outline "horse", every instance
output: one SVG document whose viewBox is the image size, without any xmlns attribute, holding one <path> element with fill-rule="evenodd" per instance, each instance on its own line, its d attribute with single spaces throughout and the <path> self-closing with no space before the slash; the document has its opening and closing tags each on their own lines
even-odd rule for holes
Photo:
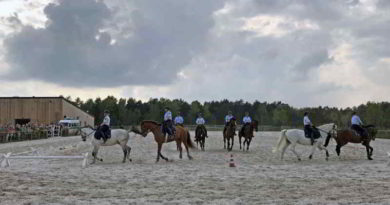
<svg viewBox="0 0 390 205">
<path fill-rule="evenodd" d="M 199 125 L 196 127 L 195 134 L 195 139 L 197 140 L 195 140 L 197 144 L 197 148 L 198 147 L 198 143 L 200 144 L 202 152 L 203 151 L 205 151 L 205 139 L 207 136 L 206 137 L 206 132 L 205 128 L 206 129 L 204 125 Z"/>
<path fill-rule="evenodd" d="M 108 138 L 106 142 L 105 141 L 104 143 L 102 139 L 96 139 L 94 136 L 91 142 L 92 146 L 93 144 L 93 149 L 92 153 L 93 159 L 92 164 L 94 164 L 97 158 L 98 161 L 103 161 L 103 159 L 97 157 L 98 151 L 101 145 L 102 146 L 112 146 L 118 144 L 121 146 L 124 154 L 124 156 L 122 161 L 124 164 L 127 158 L 130 161 L 132 161 L 130 157 L 130 153 L 131 149 L 127 144 L 130 136 L 129 131 L 128 131 L 124 129 L 114 129 L 112 130 L 111 131 L 111 138 Z M 84 127 L 79 130 L 81 135 L 82 141 L 86 141 L 87 137 L 95 134 L 96 130 L 91 127 Z"/>
<path fill-rule="evenodd" d="M 281 131 L 280 137 L 276 146 L 273 150 L 274 153 L 280 151 L 281 151 L 281 160 L 283 160 L 284 152 L 291 143 L 292 148 L 292 152 L 296 155 L 300 162 L 301 158 L 295 150 L 295 146 L 298 144 L 312 146 L 311 154 L 310 153 L 309 159 L 312 159 L 316 146 L 320 150 L 325 150 L 326 154 L 326 160 L 328 160 L 329 154 L 326 148 L 332 136 L 336 132 L 337 127 L 333 122 L 328 124 L 322 125 L 317 128 L 320 133 L 320 138 L 316 139 L 313 145 L 311 145 L 311 142 L 310 138 L 306 138 L 303 130 L 297 129 L 285 129 Z M 325 141 L 325 145 L 321 144 Z"/>
<path fill-rule="evenodd" d="M 234 137 L 237 124 L 235 118 L 232 118 L 229 122 L 226 127 L 226 129 L 223 133 L 224 147 L 225 150 L 226 148 L 226 140 L 227 142 L 227 150 L 230 151 L 233 149 L 234 141 Z M 230 139 L 231 141 L 231 146 L 230 143 Z"/>
<path fill-rule="evenodd" d="M 162 147 L 163 143 L 165 143 L 169 142 L 164 135 L 161 128 L 161 124 L 158 123 L 154 121 L 146 120 L 141 122 L 141 131 L 138 130 L 134 128 L 132 130 L 138 134 L 142 135 L 142 136 L 146 137 L 149 132 L 153 132 L 154 138 L 158 146 L 157 153 L 156 163 L 159 161 L 160 157 L 165 160 L 169 162 L 168 158 L 162 155 L 161 152 Z M 176 142 L 180 152 L 179 158 L 182 159 L 182 148 L 181 143 L 183 143 L 186 149 L 188 158 L 191 160 L 194 158 L 189 154 L 189 147 L 192 148 L 194 147 L 193 143 L 192 143 L 188 129 L 185 128 L 180 126 L 176 126 L 176 131 L 174 135 L 174 139 Z"/>
<path fill-rule="evenodd" d="M 361 136 L 354 131 L 355 130 L 347 129 L 337 130 L 337 134 L 334 137 L 337 143 L 336 148 L 336 152 L 339 157 L 340 155 L 341 147 L 347 144 L 348 142 L 353 143 L 362 143 L 362 145 L 366 147 L 367 155 L 368 160 L 372 160 L 373 149 L 370 145 L 370 141 L 375 139 L 376 133 L 377 135 L 377 130 L 374 125 L 363 126 L 367 131 L 368 133 L 368 138 L 363 140 Z"/>
<path fill-rule="evenodd" d="M 258 122 L 257 120 L 253 120 L 249 125 L 250 126 L 245 126 L 245 124 L 242 132 L 239 132 L 238 137 L 239 138 L 240 150 L 242 149 L 241 144 L 241 138 L 244 137 L 243 148 L 244 151 L 245 149 L 245 144 L 246 142 L 247 146 L 246 152 L 247 150 L 248 152 L 251 141 L 254 136 L 253 131 L 255 130 L 257 133 L 258 129 Z"/>
</svg>

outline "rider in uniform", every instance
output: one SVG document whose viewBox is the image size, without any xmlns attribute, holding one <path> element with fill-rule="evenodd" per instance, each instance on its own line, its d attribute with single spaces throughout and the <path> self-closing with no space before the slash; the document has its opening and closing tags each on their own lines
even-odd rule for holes
<svg viewBox="0 0 390 205">
<path fill-rule="evenodd" d="M 314 143 L 313 129 L 313 125 L 308 116 L 308 112 L 306 112 L 305 111 L 303 120 L 305 136 L 311 139 L 311 145 L 315 144 Z"/>
<path fill-rule="evenodd" d="M 204 117 L 203 119 L 201 112 L 200 114 L 199 112 L 198 117 L 196 120 L 196 124 L 197 126 L 196 130 L 201 129 L 203 129 L 205 133 L 206 137 L 208 137 L 207 135 L 207 131 L 204 125 L 205 123 Z"/>
<path fill-rule="evenodd" d="M 170 107 L 165 107 L 164 121 L 163 125 L 164 123 L 165 130 L 168 134 L 168 140 L 173 140 L 174 138 L 174 130 L 172 120 L 172 114 L 169 108 Z M 165 131 L 164 134 L 165 136 Z"/>
<path fill-rule="evenodd" d="M 363 127 L 362 128 L 363 123 L 360 118 L 357 114 L 358 113 L 354 112 L 352 113 L 351 124 L 351 129 L 355 130 L 362 138 L 362 141 L 368 137 L 367 134 L 367 133 Z"/>
<path fill-rule="evenodd" d="M 250 124 L 252 121 L 250 115 L 249 117 L 249 112 L 245 112 L 245 117 L 244 115 L 243 121 L 244 125 L 242 126 L 240 131 L 241 135 L 242 136 L 243 136 L 245 127 L 248 126 L 250 126 Z"/>
<path fill-rule="evenodd" d="M 110 111 L 106 110 L 104 112 L 104 117 L 103 121 L 100 126 L 101 126 L 101 130 L 103 133 L 103 138 L 104 144 L 107 140 L 107 139 L 111 137 L 110 125 L 110 121 L 109 112 Z"/>
<path fill-rule="evenodd" d="M 232 111 L 228 111 L 228 115 L 225 116 L 225 125 L 223 133 L 225 133 L 227 126 L 232 118 L 234 118 L 233 114 L 232 116 Z M 234 137 L 236 134 L 237 133 L 234 133 Z"/>
<path fill-rule="evenodd" d="M 175 125 L 183 127 L 184 121 L 183 117 L 182 117 L 180 112 L 179 111 L 178 116 L 175 117 L 174 121 Z"/>
</svg>

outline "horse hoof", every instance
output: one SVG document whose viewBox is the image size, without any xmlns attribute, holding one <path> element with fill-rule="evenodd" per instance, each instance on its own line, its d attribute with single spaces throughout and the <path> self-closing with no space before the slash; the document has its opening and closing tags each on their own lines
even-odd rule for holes
<svg viewBox="0 0 390 205">
<path fill-rule="evenodd" d="M 368 160 L 372 160 L 374 159 L 370 157 L 369 159 L 368 157 Z"/>
<path fill-rule="evenodd" d="M 129 159 L 130 162 L 132 162 L 132 159 Z"/>
<path fill-rule="evenodd" d="M 298 158 L 298 161 L 301 161 L 301 158 Z"/>
<path fill-rule="evenodd" d="M 311 156 L 310 154 L 309 159 L 312 159 L 312 155 Z"/>
</svg>

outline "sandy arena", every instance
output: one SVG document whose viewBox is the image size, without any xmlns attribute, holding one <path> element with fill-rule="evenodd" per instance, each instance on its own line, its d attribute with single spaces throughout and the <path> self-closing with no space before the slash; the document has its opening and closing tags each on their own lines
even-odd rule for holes
<svg viewBox="0 0 390 205">
<path fill-rule="evenodd" d="M 365 148 L 358 144 L 350 144 L 342 148 L 342 158 L 336 157 L 334 139 L 328 148 L 331 154 L 329 161 L 325 161 L 325 153 L 317 150 L 312 161 L 308 159 L 310 148 L 297 145 L 297 151 L 302 154 L 304 160 L 299 162 L 288 148 L 283 162 L 279 160 L 279 155 L 273 154 L 272 149 L 279 136 L 279 132 L 257 132 L 249 152 L 240 152 L 237 137 L 232 152 L 237 168 L 228 167 L 229 153 L 223 147 L 221 132 L 209 132 L 210 137 L 206 141 L 206 151 L 190 150 L 194 160 L 188 160 L 186 153 L 180 160 L 175 143 L 164 144 L 162 153 L 174 162 L 155 162 L 157 145 L 150 133 L 146 138 L 132 133 L 128 144 L 132 149 L 131 156 L 133 162 L 121 163 L 123 153 L 119 146 L 102 147 L 98 154 L 105 160 L 84 169 L 80 166 L 83 160 L 10 160 L 11 167 L 0 169 L 0 204 L 170 204 L 334 204 L 390 204 L 390 173 L 389 158 L 386 153 L 390 145 L 390 140 L 378 139 L 372 143 L 374 150 L 373 161 L 367 161 Z M 93 149 L 88 141 L 83 143 L 78 135 L 74 137 L 60 137 L 48 139 L 4 144 L 0 144 L 0 153 L 29 151 L 29 147 L 35 148 L 43 155 L 79 155 Z"/>
</svg>

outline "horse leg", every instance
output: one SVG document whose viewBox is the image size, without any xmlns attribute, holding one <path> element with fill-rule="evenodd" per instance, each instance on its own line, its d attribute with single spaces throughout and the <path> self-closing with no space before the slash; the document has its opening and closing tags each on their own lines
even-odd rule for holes
<svg viewBox="0 0 390 205">
<path fill-rule="evenodd" d="M 315 143 L 313 146 L 312 144 L 312 148 L 310 156 L 309 154 L 309 159 L 312 159 L 314 153 L 316 148 L 315 144 L 316 145 Z"/>
<path fill-rule="evenodd" d="M 201 147 L 202 151 L 205 151 L 205 136 L 203 136 L 201 142 Z"/>
<path fill-rule="evenodd" d="M 160 153 L 162 145 L 161 143 L 158 143 L 158 147 L 157 154 L 156 163 L 159 162 L 160 157 Z"/>
<path fill-rule="evenodd" d="M 180 153 L 179 156 L 180 159 L 182 159 L 182 150 L 181 141 L 180 140 L 176 140 L 177 146 Z"/>
<path fill-rule="evenodd" d="M 292 148 L 291 146 L 292 151 L 297 157 L 300 162 L 301 160 L 301 159 L 299 155 L 296 151 L 295 148 L 297 144 L 295 141 L 293 144 L 292 142 Z"/>
<path fill-rule="evenodd" d="M 342 146 L 338 144 L 336 146 L 336 152 L 339 157 L 340 157 L 341 148 Z"/>
<path fill-rule="evenodd" d="M 224 149 L 226 149 L 226 137 L 224 135 L 223 139 L 224 143 Z"/>
<path fill-rule="evenodd" d="M 288 143 L 286 143 L 284 147 L 282 149 L 281 156 L 281 160 L 283 160 L 284 154 L 286 150 L 290 144 Z"/>
<path fill-rule="evenodd" d="M 372 156 L 373 152 L 373 148 L 370 146 L 369 146 L 371 151 L 370 152 L 370 156 Z"/>
<path fill-rule="evenodd" d="M 326 154 L 326 159 L 327 161 L 329 157 L 329 153 L 326 147 L 325 147 L 321 144 L 319 144 L 318 147 L 320 150 L 325 150 Z"/>
<path fill-rule="evenodd" d="M 126 159 L 128 152 L 127 154 L 128 149 L 124 146 L 122 144 L 122 148 L 124 155 L 122 162 L 123 163 L 125 163 Z"/>
<path fill-rule="evenodd" d="M 238 137 L 239 139 L 240 151 L 242 149 L 241 144 L 241 136 L 240 133 Z M 244 146 L 245 144 L 245 139 L 244 141 Z"/>
<path fill-rule="evenodd" d="M 126 145 L 127 153 L 127 158 L 131 163 L 132 159 L 130 157 L 131 147 L 130 147 Z"/>
<path fill-rule="evenodd" d="M 233 135 L 232 140 L 230 151 L 232 151 L 234 143 L 234 137 Z"/>
<path fill-rule="evenodd" d="M 183 143 L 186 149 L 188 159 L 191 160 L 194 158 L 189 154 L 189 151 L 187 139 L 185 139 L 184 141 L 183 139 Z"/>
<path fill-rule="evenodd" d="M 98 145 L 94 145 L 93 151 L 92 152 L 93 160 L 91 164 L 94 164 L 96 162 L 96 158 L 98 161 L 103 161 L 103 159 L 97 157 L 98 151 L 100 146 Z"/>
<path fill-rule="evenodd" d="M 161 152 L 162 147 L 162 143 L 160 144 L 159 145 L 159 156 L 166 161 L 169 161 L 167 157 L 163 156 Z"/>
<path fill-rule="evenodd" d="M 364 143 L 365 147 L 366 145 L 367 156 L 368 160 L 374 160 L 371 158 L 370 151 L 372 147 L 370 147 L 368 143 Z"/>
<path fill-rule="evenodd" d="M 250 137 L 247 142 L 247 151 L 249 151 L 249 148 L 252 138 Z"/>
</svg>

